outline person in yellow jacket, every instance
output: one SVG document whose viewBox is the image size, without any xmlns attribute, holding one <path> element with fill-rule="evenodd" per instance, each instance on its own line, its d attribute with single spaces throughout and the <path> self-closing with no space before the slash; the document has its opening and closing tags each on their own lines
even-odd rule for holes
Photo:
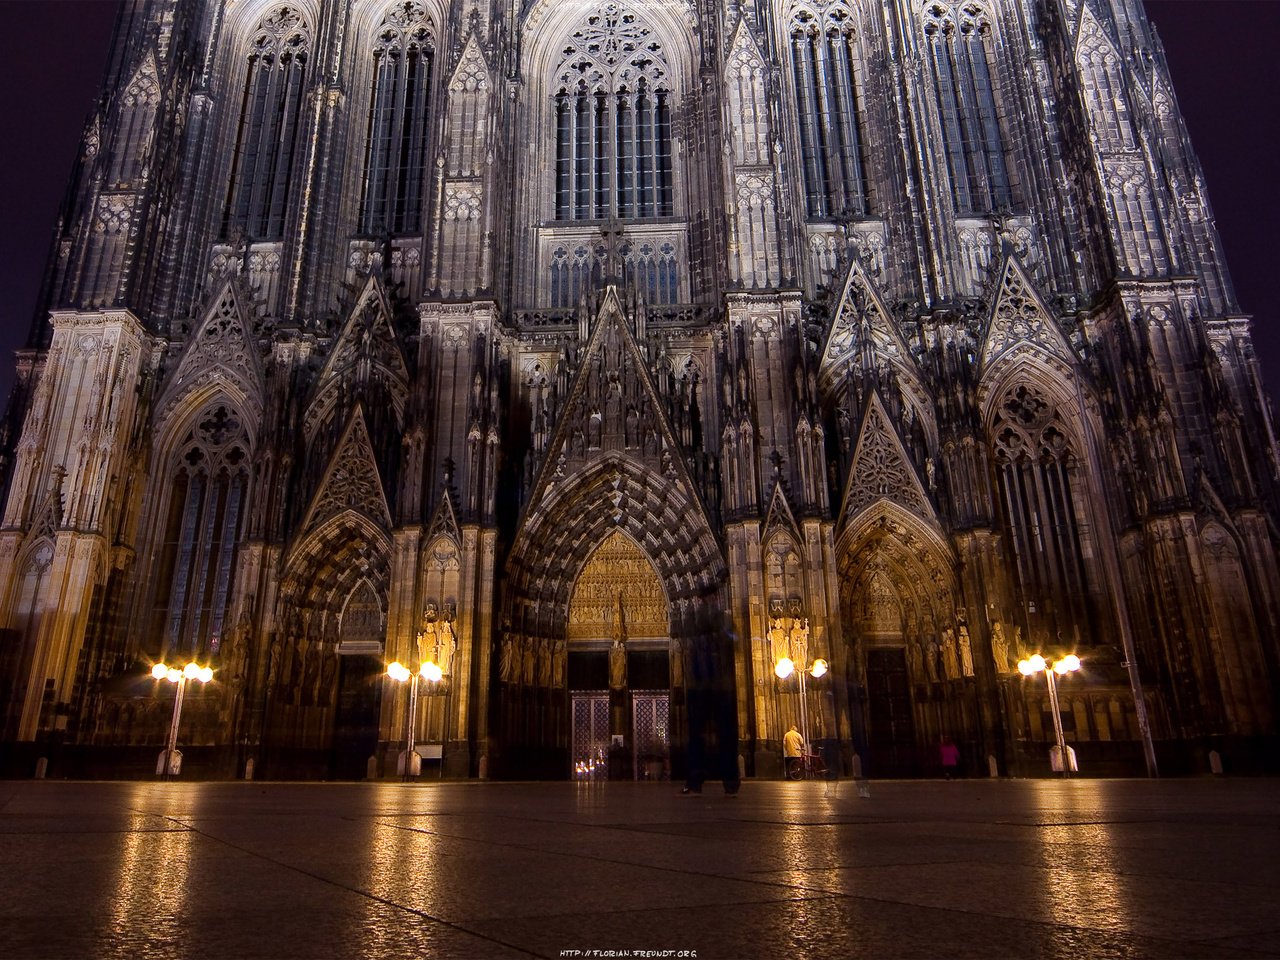
<svg viewBox="0 0 1280 960">
<path fill-rule="evenodd" d="M 805 746 L 803 738 L 793 723 L 784 736 L 783 741 L 784 756 L 788 775 L 794 776 L 801 764 Z"/>
</svg>

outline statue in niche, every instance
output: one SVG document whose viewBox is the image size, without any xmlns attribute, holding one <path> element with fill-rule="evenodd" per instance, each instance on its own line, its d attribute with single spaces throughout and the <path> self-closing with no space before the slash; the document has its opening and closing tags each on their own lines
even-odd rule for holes
<svg viewBox="0 0 1280 960">
<path fill-rule="evenodd" d="M 784 658 L 790 658 L 790 647 L 787 636 L 787 632 L 784 626 L 784 620 L 780 617 L 776 617 L 771 620 L 769 635 L 771 646 L 772 658 L 775 663 Z"/>
<path fill-rule="evenodd" d="M 436 635 L 436 625 L 434 621 L 434 607 L 429 605 L 428 610 L 424 613 L 421 628 L 416 637 L 417 649 L 419 662 L 425 662 L 434 657 L 437 644 Z"/>
<path fill-rule="evenodd" d="M 552 686 L 557 689 L 562 689 L 566 686 L 567 660 L 566 643 L 564 639 L 557 639 L 553 645 L 552 654 Z"/>
<path fill-rule="evenodd" d="M 331 647 L 324 647 L 322 651 L 322 664 L 320 690 L 317 700 L 320 705 L 326 706 L 330 704 L 335 691 L 335 681 L 338 664 L 338 655 L 336 649 Z"/>
<path fill-rule="evenodd" d="M 950 627 L 943 631 L 942 651 L 944 671 L 946 679 L 952 680 L 960 678 L 960 670 L 955 641 L 954 632 Z"/>
<path fill-rule="evenodd" d="M 267 686 L 273 686 L 280 678 L 280 674 L 282 662 L 282 646 L 281 641 L 277 639 L 271 643 L 269 664 L 267 680 Z"/>
<path fill-rule="evenodd" d="M 991 641 L 992 653 L 997 672 L 1003 674 L 1009 672 L 1009 645 L 1001 622 L 997 620 L 991 623 Z"/>
<path fill-rule="evenodd" d="M 925 662 L 927 675 L 929 682 L 936 683 L 940 681 L 939 670 L 939 648 L 936 640 L 930 640 L 926 652 L 926 658 Z"/>
<path fill-rule="evenodd" d="M 457 645 L 453 626 L 451 621 L 447 618 L 440 621 L 438 626 L 434 661 L 446 675 L 450 673 L 454 653 Z"/>
<path fill-rule="evenodd" d="M 535 672 L 535 651 L 534 646 L 537 641 L 530 637 L 525 637 L 522 642 L 522 681 L 525 686 L 533 686 Z"/>
<path fill-rule="evenodd" d="M 682 688 L 684 681 L 683 646 L 678 639 L 673 638 L 670 642 L 669 655 L 670 680 L 672 689 Z"/>
<path fill-rule="evenodd" d="M 967 626 L 962 623 L 957 630 L 961 671 L 964 676 L 974 676 L 974 668 L 970 636 Z"/>
<path fill-rule="evenodd" d="M 907 646 L 907 655 L 911 680 L 915 682 L 923 682 L 925 675 L 923 654 L 920 643 L 913 641 Z"/>
<path fill-rule="evenodd" d="M 797 621 L 793 621 L 791 640 L 792 658 L 800 670 L 808 666 L 807 649 L 809 637 L 809 621 L 807 617 L 802 617 Z"/>
<path fill-rule="evenodd" d="M 317 701 L 316 692 L 319 680 L 321 650 L 318 644 L 308 644 L 304 641 L 300 646 L 303 657 L 302 701 L 304 705 L 311 705 Z M 313 648 L 308 652 L 307 647 Z"/>
<path fill-rule="evenodd" d="M 1020 625 L 1015 625 L 1014 630 L 1014 647 L 1016 656 L 1020 658 L 1024 656 L 1026 652 L 1026 648 L 1024 644 L 1022 633 L 1022 629 Z"/>
<path fill-rule="evenodd" d="M 551 661 L 552 654 L 551 642 L 545 638 L 538 642 L 537 658 L 538 656 L 538 686 L 548 689 L 551 685 L 552 666 Z"/>
<path fill-rule="evenodd" d="M 619 637 L 613 641 L 609 654 L 609 680 L 611 689 L 620 690 L 626 688 L 626 649 L 624 640 Z"/>
<path fill-rule="evenodd" d="M 499 677 L 502 682 L 510 683 L 515 681 L 514 642 L 507 623 L 502 639 L 499 664 Z"/>
</svg>

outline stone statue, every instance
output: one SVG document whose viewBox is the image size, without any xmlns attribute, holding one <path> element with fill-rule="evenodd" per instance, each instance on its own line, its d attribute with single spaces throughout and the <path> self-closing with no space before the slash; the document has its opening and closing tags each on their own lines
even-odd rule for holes
<svg viewBox="0 0 1280 960">
<path fill-rule="evenodd" d="M 434 657 L 437 643 L 436 636 L 436 624 L 424 614 L 422 628 L 416 636 L 419 662 L 423 662 Z"/>
<path fill-rule="evenodd" d="M 536 642 L 533 638 L 526 637 L 522 642 L 522 681 L 525 686 L 533 686 L 535 668 L 535 653 L 534 646 Z"/>
<path fill-rule="evenodd" d="M 787 639 L 787 634 L 780 617 L 776 617 L 771 620 L 769 634 L 773 663 L 785 658 L 790 658 L 790 646 Z"/>
<path fill-rule="evenodd" d="M 680 640 L 673 638 L 670 642 L 669 658 L 671 687 L 675 689 L 682 687 L 684 682 L 683 648 Z"/>
<path fill-rule="evenodd" d="M 504 634 L 501 646 L 499 665 L 499 677 L 502 682 L 510 683 L 514 681 L 514 642 L 509 631 Z"/>
<path fill-rule="evenodd" d="M 567 664 L 566 641 L 558 638 L 554 643 L 552 651 L 552 686 L 557 689 L 563 689 L 566 685 Z"/>
<path fill-rule="evenodd" d="M 1003 674 L 1009 672 L 1009 648 L 1002 624 L 998 620 L 991 623 L 991 642 L 993 659 L 998 673 Z"/>
<path fill-rule="evenodd" d="M 321 688 L 318 700 L 322 705 L 329 705 L 336 691 L 335 681 L 339 658 L 335 648 L 325 647 L 322 650 L 323 663 L 321 675 Z"/>
<path fill-rule="evenodd" d="M 453 654 L 456 649 L 456 642 L 454 630 L 450 621 L 446 619 L 440 622 L 437 633 L 435 661 L 444 674 L 449 674 L 452 662 Z"/>
<path fill-rule="evenodd" d="M 974 669 L 969 631 L 966 626 L 962 624 L 957 628 L 961 671 L 964 676 L 974 676 Z"/>
<path fill-rule="evenodd" d="M 954 632 L 950 627 L 943 631 L 942 655 L 946 679 L 952 680 L 960 678 L 960 670 L 954 636 Z"/>
<path fill-rule="evenodd" d="M 609 680 L 611 689 L 619 690 L 626 687 L 626 652 L 625 643 L 619 638 L 614 640 L 609 652 Z"/>
<path fill-rule="evenodd" d="M 926 676 L 924 668 L 924 662 L 923 653 L 919 642 L 911 642 L 907 648 L 907 653 L 911 682 L 923 682 Z"/>
<path fill-rule="evenodd" d="M 807 649 L 809 634 L 809 622 L 807 617 L 803 617 L 793 623 L 791 639 L 792 658 L 801 670 L 808 666 Z"/>
<path fill-rule="evenodd" d="M 938 665 L 939 649 L 936 641 L 931 640 L 928 644 L 926 654 L 927 652 L 925 663 L 929 682 L 934 683 L 939 682 L 939 670 Z"/>
<path fill-rule="evenodd" d="M 551 659 L 551 644 L 549 640 L 544 639 L 538 642 L 537 654 L 538 662 L 538 685 L 548 689 L 551 685 L 551 674 L 552 670 Z"/>
<path fill-rule="evenodd" d="M 1021 657 L 1025 655 L 1026 649 L 1024 645 L 1022 634 L 1022 629 L 1020 625 L 1015 625 L 1014 630 L 1014 647 L 1016 656 Z"/>
</svg>

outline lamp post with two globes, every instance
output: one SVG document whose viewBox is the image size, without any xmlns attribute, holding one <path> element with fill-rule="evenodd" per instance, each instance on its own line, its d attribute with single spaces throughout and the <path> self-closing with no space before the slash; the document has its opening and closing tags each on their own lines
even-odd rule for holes
<svg viewBox="0 0 1280 960">
<path fill-rule="evenodd" d="M 1078 671 L 1081 667 L 1081 662 L 1078 656 L 1070 654 L 1054 662 L 1047 661 L 1041 654 L 1037 654 L 1018 662 L 1018 668 L 1021 674 L 1028 677 L 1040 672 L 1044 673 L 1046 677 L 1054 725 L 1058 753 L 1061 763 L 1061 771 L 1064 777 L 1069 777 L 1071 766 L 1064 735 L 1057 693 L 1056 677 Z"/>
<path fill-rule="evenodd" d="M 807 722 L 806 674 L 817 680 L 828 672 L 829 663 L 823 658 L 815 659 L 807 669 L 803 663 L 798 664 L 788 657 L 783 657 L 775 664 L 775 674 L 781 680 L 785 680 L 794 673 L 798 676 L 799 684 L 801 734 L 807 751 L 811 750 Z"/>
<path fill-rule="evenodd" d="M 419 678 L 435 683 L 443 679 L 443 671 L 438 665 L 430 661 L 423 662 L 417 672 L 413 672 L 396 660 L 387 667 L 386 675 L 396 682 L 410 682 L 406 744 L 403 761 L 402 776 L 406 779 L 417 775 L 420 769 L 415 749 L 415 728 Z"/>
<path fill-rule="evenodd" d="M 212 681 L 213 669 L 207 666 L 203 667 L 194 662 L 190 662 L 180 669 L 160 663 L 154 665 L 150 673 L 155 680 L 166 680 L 176 684 L 175 700 L 171 723 L 165 750 L 160 754 L 157 772 L 165 779 L 180 774 L 180 755 L 177 750 L 177 739 L 186 685 L 188 681 L 195 680 L 205 683 Z"/>
</svg>

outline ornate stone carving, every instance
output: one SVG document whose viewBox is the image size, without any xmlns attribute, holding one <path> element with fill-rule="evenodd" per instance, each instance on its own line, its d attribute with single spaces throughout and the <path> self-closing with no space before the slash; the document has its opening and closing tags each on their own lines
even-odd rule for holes
<svg viewBox="0 0 1280 960">
<path fill-rule="evenodd" d="M 983 366 L 988 367 L 999 357 L 1020 343 L 1035 344 L 1059 359 L 1072 360 L 1073 352 L 1045 306 L 1034 291 L 1024 271 L 1013 256 L 1006 260 L 981 355 Z"/>
<path fill-rule="evenodd" d="M 391 513 L 386 500 L 372 445 L 362 410 L 357 407 L 345 432 L 335 451 L 308 513 L 303 529 L 310 530 L 332 517 L 346 510 L 353 510 L 388 528 L 391 524 Z"/>
<path fill-rule="evenodd" d="M 606 537 L 584 566 L 575 585 L 569 607 L 568 639 L 573 640 L 602 639 L 613 636 L 619 622 L 619 611 L 626 636 L 632 638 L 666 638 L 669 633 L 668 603 L 664 589 L 652 562 L 630 538 L 617 530 Z"/>
<path fill-rule="evenodd" d="M 843 523 L 847 524 L 871 505 L 882 499 L 895 502 L 917 516 L 932 518 L 933 512 L 920 481 L 877 396 L 872 394 L 855 450 L 842 508 Z"/>
</svg>

